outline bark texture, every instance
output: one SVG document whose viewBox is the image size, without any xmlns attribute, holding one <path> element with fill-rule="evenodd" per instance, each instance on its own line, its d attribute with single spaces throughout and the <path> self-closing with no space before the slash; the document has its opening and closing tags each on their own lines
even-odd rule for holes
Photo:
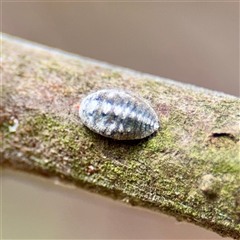
<svg viewBox="0 0 240 240">
<path fill-rule="evenodd" d="M 1 165 L 49 177 L 56 176 L 79 186 L 130 204 L 140 206 L 172 215 L 181 220 L 188 221 L 212 230 L 223 236 L 228 236 L 240 240 L 240 172 L 239 145 L 240 128 L 239 99 L 228 95 L 140 73 L 91 60 L 9 36 L 2 35 L 2 89 L 0 111 L 1 136 L 3 140 L 1 151 Z M 155 135 L 141 141 L 118 141 L 105 138 L 87 129 L 80 121 L 76 106 L 86 94 L 102 88 L 119 88 L 131 91 L 146 99 L 156 111 L 160 118 L 161 128 Z"/>
</svg>

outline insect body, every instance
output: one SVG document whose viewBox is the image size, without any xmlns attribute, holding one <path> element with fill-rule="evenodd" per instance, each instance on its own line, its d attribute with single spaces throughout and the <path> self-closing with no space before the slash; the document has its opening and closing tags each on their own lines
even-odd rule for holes
<svg viewBox="0 0 240 240">
<path fill-rule="evenodd" d="M 82 121 L 87 127 L 97 133 L 107 137 L 119 140 L 132 140 L 145 138 L 158 130 L 160 126 L 157 114 L 155 112 L 147 102 L 130 92 L 118 89 L 107 89 L 105 90 L 100 90 L 87 96 L 82 101 L 79 110 L 79 114 Z"/>
</svg>

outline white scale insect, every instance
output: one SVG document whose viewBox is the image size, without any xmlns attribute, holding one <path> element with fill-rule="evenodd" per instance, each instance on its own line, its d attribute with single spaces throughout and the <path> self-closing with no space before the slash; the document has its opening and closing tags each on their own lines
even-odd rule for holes
<svg viewBox="0 0 240 240">
<path fill-rule="evenodd" d="M 95 132 L 106 137 L 119 140 L 132 140 L 141 139 L 151 135 L 160 128 L 159 120 L 157 115 L 150 105 L 141 98 L 130 92 L 118 89 L 105 89 L 90 94 L 82 100 L 79 110 L 79 115 L 84 125 L 85 125 L 90 129 Z"/>
</svg>

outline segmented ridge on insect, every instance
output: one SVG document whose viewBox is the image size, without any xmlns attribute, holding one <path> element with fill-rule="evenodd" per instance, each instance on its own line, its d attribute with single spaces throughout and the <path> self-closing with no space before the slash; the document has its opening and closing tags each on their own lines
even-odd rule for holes
<svg viewBox="0 0 240 240">
<path fill-rule="evenodd" d="M 82 101 L 79 110 L 79 114 L 83 124 L 95 132 L 107 137 L 120 140 L 128 140 L 141 139 L 146 137 L 158 130 L 160 126 L 158 116 L 149 104 L 141 98 L 130 92 L 118 89 L 104 89 L 87 95 Z"/>
</svg>

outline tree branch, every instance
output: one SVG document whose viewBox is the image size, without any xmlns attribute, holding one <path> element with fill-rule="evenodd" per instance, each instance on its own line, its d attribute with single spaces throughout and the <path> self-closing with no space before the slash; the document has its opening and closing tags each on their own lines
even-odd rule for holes
<svg viewBox="0 0 240 240">
<path fill-rule="evenodd" d="M 213 230 L 221 235 L 240 239 L 240 187 L 239 132 L 239 98 L 153 76 L 143 74 L 91 60 L 9 36 L 2 35 L 2 70 L 1 129 L 3 139 L 1 165 L 51 177 L 55 176 L 92 191 L 135 205 L 166 213 L 175 217 Z M 139 141 L 116 141 L 105 138 L 90 131 L 81 124 L 76 106 L 84 96 L 90 92 L 103 88 L 119 88 L 133 91 L 149 101 L 160 117 L 161 129 L 155 136 Z"/>
</svg>

